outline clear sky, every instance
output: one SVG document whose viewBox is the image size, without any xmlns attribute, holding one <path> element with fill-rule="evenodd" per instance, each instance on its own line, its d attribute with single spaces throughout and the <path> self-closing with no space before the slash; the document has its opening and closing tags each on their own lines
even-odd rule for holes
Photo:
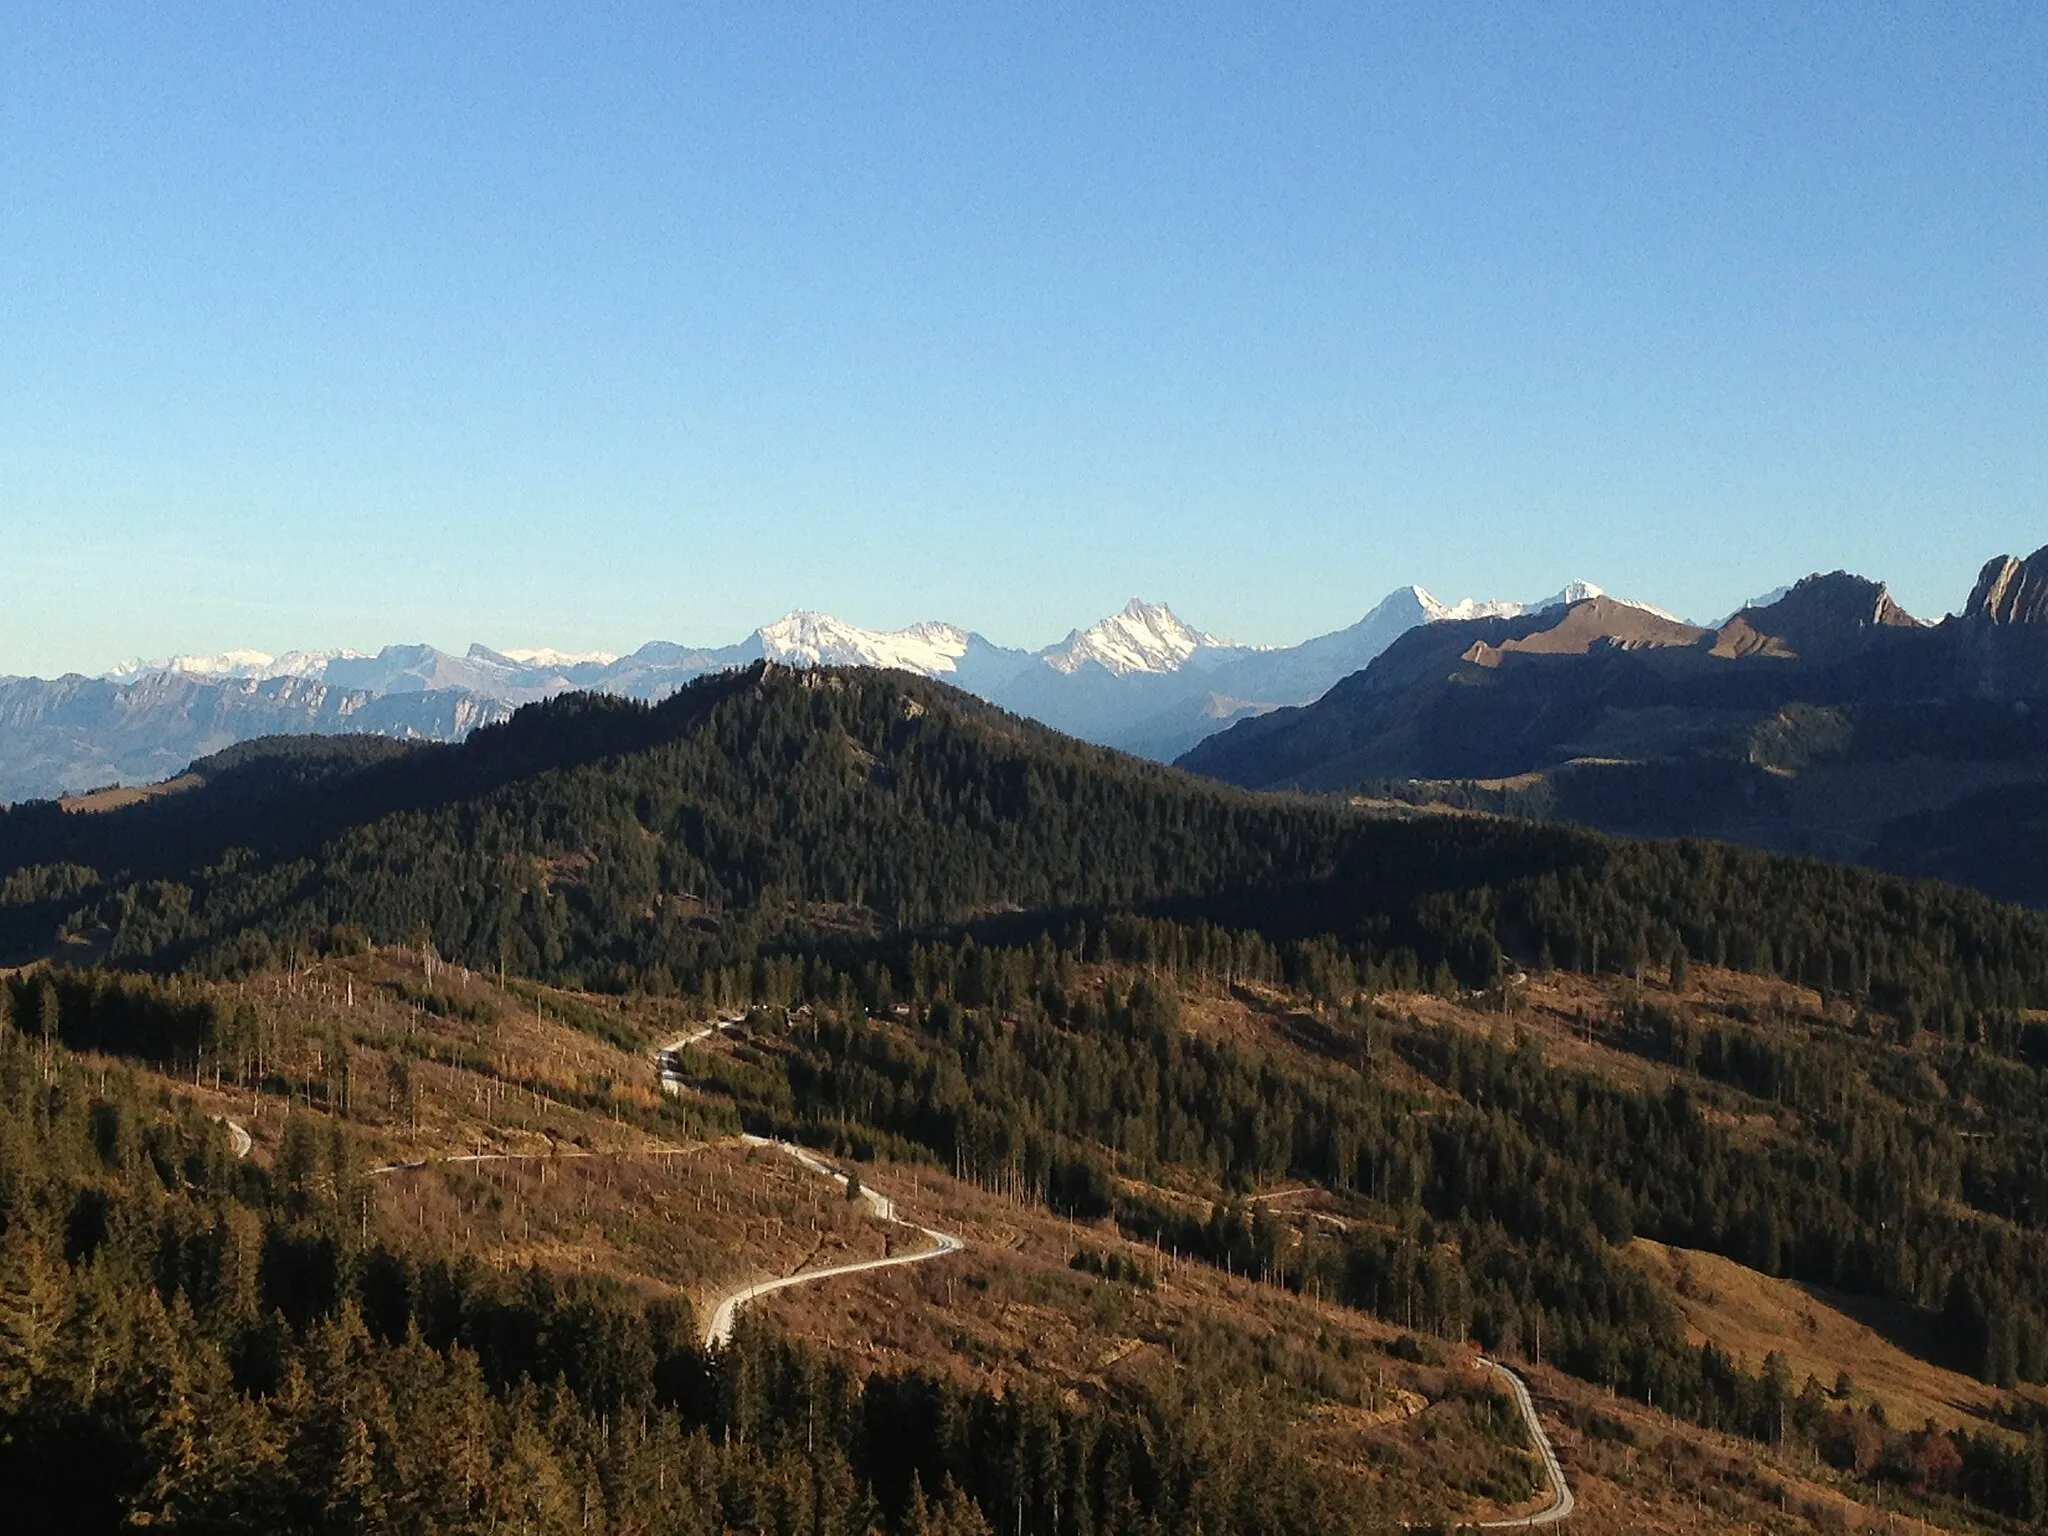
<svg viewBox="0 0 2048 1536">
<path fill-rule="evenodd" d="M 1535 596 L 1578 576 L 1705 620 L 1816 567 L 1882 576 L 1916 612 L 1957 607 L 1984 558 L 2048 544 L 2048 8 L 2041 5 L 951 5 L 56 5 L 0 0 L 0 673 L 100 669 L 130 654 L 417 641 L 628 648 L 650 638 L 722 643 L 797 605 L 878 627 L 946 617 L 1009 644 L 1043 644 L 1143 593 L 1219 634 L 1284 643 L 1349 623 L 1398 583 L 1456 596 Z"/>
</svg>

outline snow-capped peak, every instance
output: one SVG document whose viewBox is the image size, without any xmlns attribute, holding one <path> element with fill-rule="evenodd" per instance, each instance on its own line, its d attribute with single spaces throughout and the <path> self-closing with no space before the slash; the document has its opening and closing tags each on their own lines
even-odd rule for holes
<svg viewBox="0 0 2048 1536">
<path fill-rule="evenodd" d="M 969 645 L 967 632 L 943 623 L 923 622 L 898 631 L 871 631 L 818 612 L 799 609 L 756 631 L 764 656 L 774 661 L 803 666 L 838 665 L 872 666 L 939 676 L 953 673 Z"/>
<path fill-rule="evenodd" d="M 205 676 L 227 676 L 257 671 L 272 664 L 275 659 L 266 652 L 238 648 L 213 656 L 180 655 L 161 660 L 133 659 L 111 668 L 104 676 L 117 680 L 159 673 L 175 673 Z"/>
<path fill-rule="evenodd" d="M 1517 617 L 1551 610 L 1602 597 L 1674 622 L 1684 622 L 1664 610 L 1647 603 L 1615 596 L 1594 583 L 1582 580 L 1567 581 L 1557 593 L 1533 602 L 1523 603 L 1511 600 L 1478 600 L 1467 598 L 1450 605 L 1442 602 L 1420 587 L 1410 588 L 1430 621 Z"/>
<path fill-rule="evenodd" d="M 1581 580 L 1567 581 L 1559 592 L 1527 607 L 1526 612 L 1541 612 L 1560 607 L 1567 607 L 1586 600 L 1603 597 L 1614 603 L 1639 610 L 1675 623 L 1686 622 L 1664 609 L 1641 601 L 1618 596 L 1593 583 Z"/>
<path fill-rule="evenodd" d="M 111 668 L 104 676 L 111 681 L 123 682 L 146 676 L 171 674 L 213 679 L 244 679 L 265 680 L 282 677 L 319 678 L 329 662 L 338 659 L 359 659 L 360 653 L 345 650 L 293 651 L 277 657 L 254 649 L 234 649 L 211 656 L 181 655 L 162 660 L 134 659 Z"/>
<path fill-rule="evenodd" d="M 1072 674 L 1091 661 L 1118 676 L 1139 672 L 1162 673 L 1176 671 L 1200 649 L 1230 648 L 1232 643 L 1198 631 L 1181 620 L 1164 604 L 1152 604 L 1133 597 L 1121 611 L 1083 630 L 1070 632 L 1065 641 L 1041 654 L 1046 664 L 1063 673 Z"/>
<path fill-rule="evenodd" d="M 568 652 L 546 647 L 516 647 L 499 650 L 497 654 L 528 667 L 558 669 L 582 665 L 608 666 L 619 658 L 615 653 L 602 651 Z"/>
<path fill-rule="evenodd" d="M 1610 595 L 1604 589 L 1593 583 L 1582 580 L 1567 581 L 1559 592 L 1531 606 L 1538 612 L 1557 607 L 1565 607 L 1579 602 Z"/>
<path fill-rule="evenodd" d="M 1428 622 L 1518 616 L 1527 610 L 1523 604 L 1507 600 L 1476 600 L 1468 597 L 1447 605 L 1425 589 L 1418 586 L 1411 589 Z"/>
</svg>

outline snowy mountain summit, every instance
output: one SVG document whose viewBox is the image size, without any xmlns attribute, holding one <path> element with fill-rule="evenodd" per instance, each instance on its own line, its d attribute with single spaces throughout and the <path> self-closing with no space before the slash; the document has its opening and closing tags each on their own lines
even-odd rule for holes
<svg viewBox="0 0 2048 1536">
<path fill-rule="evenodd" d="M 0 679 L 0 801 L 168 776 L 196 757 L 250 736 L 283 732 L 375 731 L 400 737 L 447 740 L 568 689 L 589 689 L 654 702 L 698 677 L 767 660 L 790 666 L 856 666 L 920 673 L 1083 739 L 1170 762 L 1237 719 L 1316 700 L 1338 681 L 1365 668 L 1409 629 L 1432 622 L 1517 617 L 1609 595 L 1577 580 L 1541 601 L 1439 600 L 1419 586 L 1401 586 L 1347 628 L 1284 647 L 1245 645 L 1196 629 L 1165 605 L 1133 598 L 1119 611 L 1042 648 L 1005 647 L 951 623 L 925 622 L 888 630 L 863 628 L 818 611 L 799 608 L 731 643 L 707 647 L 652 640 L 627 656 L 526 644 L 449 653 L 425 643 L 387 645 L 378 651 L 304 650 L 277 655 L 252 649 L 124 663 L 98 679 Z M 81 724 L 81 685 L 98 714 Z"/>
<path fill-rule="evenodd" d="M 1673 623 L 1686 623 L 1679 616 L 1659 607 L 1639 600 L 1622 597 L 1588 581 L 1574 580 L 1566 583 L 1561 591 L 1528 607 L 1526 611 L 1537 612 L 1574 605 L 1580 602 L 1603 597 L 1622 606 L 1636 609 Z"/>
<path fill-rule="evenodd" d="M 1530 609 L 1521 603 L 1510 600 L 1479 600 L 1465 597 L 1454 603 L 1445 603 L 1423 588 L 1414 586 L 1395 596 L 1411 595 L 1419 617 L 1416 622 L 1459 621 L 1482 618 L 1515 617 Z"/>
<path fill-rule="evenodd" d="M 1419 586 L 1402 589 L 1412 594 L 1427 622 L 1488 618 L 1511 618 L 1544 612 L 1601 597 L 1679 623 L 1675 616 L 1650 604 L 1619 597 L 1588 581 L 1572 579 L 1557 593 L 1530 603 L 1501 600 L 1462 599 L 1454 604 L 1445 604 Z"/>
<path fill-rule="evenodd" d="M 1085 629 L 1070 632 L 1065 641 L 1040 653 L 1047 666 L 1070 675 L 1092 661 L 1118 677 L 1136 673 L 1165 673 L 1177 671 L 1200 650 L 1248 650 L 1190 627 L 1163 604 L 1152 604 L 1133 597 L 1121 611 Z"/>
<path fill-rule="evenodd" d="M 496 653 L 525 667 L 559 670 L 581 666 L 607 666 L 619 659 L 617 654 L 609 651 L 568 652 L 548 647 L 507 647 Z"/>
<path fill-rule="evenodd" d="M 361 653 L 343 650 L 293 651 L 278 657 L 255 649 L 234 649 L 212 656 L 180 655 L 161 660 L 134 659 L 111 668 L 104 676 L 109 680 L 119 682 L 166 674 L 203 679 L 268 680 L 287 677 L 320 678 L 329 663 L 338 659 L 360 659 Z"/>
<path fill-rule="evenodd" d="M 935 677 L 952 674 L 969 648 L 972 637 L 954 626 L 928 621 L 895 631 L 871 631 L 812 610 L 797 610 L 755 632 L 765 658 L 786 664 L 801 666 L 866 666 L 909 671 Z"/>
</svg>

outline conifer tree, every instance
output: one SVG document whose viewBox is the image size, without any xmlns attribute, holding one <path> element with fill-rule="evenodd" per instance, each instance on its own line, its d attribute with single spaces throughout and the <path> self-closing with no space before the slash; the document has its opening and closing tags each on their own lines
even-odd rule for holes
<svg viewBox="0 0 2048 1536">
<path fill-rule="evenodd" d="M 15 1220 L 0 1237 L 0 1414 L 19 1412 L 49 1368 L 67 1312 L 66 1289 L 46 1247 L 27 1220 Z"/>
</svg>

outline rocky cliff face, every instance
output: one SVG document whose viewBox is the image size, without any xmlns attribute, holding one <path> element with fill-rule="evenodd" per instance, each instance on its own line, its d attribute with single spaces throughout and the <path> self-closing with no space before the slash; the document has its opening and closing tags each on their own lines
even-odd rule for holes
<svg viewBox="0 0 2048 1536">
<path fill-rule="evenodd" d="M 2005 702 L 2037 702 L 2048 698 L 2048 547 L 2022 560 L 2006 555 L 1991 560 L 1983 568 L 1963 612 L 1942 625 L 1955 692 L 1985 700 Z"/>
<path fill-rule="evenodd" d="M 460 740 L 476 727 L 509 717 L 512 705 L 458 689 L 428 689 L 380 695 L 298 676 L 207 679 L 161 671 L 125 683 L 72 675 L 55 680 L 0 678 L 0 804 L 33 797 L 53 797 L 113 783 L 147 783 L 171 776 L 195 759 L 245 740 L 276 734 L 376 733 L 401 739 Z"/>
<path fill-rule="evenodd" d="M 1745 608 L 1729 619 L 1715 635 L 1711 653 L 1718 657 L 1768 656 L 1827 665 L 1857 653 L 1892 632 L 1921 628 L 1918 622 L 1892 599 L 1885 584 L 1842 571 L 1806 577 L 1773 603 Z"/>
<path fill-rule="evenodd" d="M 1983 567 L 1964 613 L 1964 618 L 2004 625 L 2048 623 L 2048 546 L 2023 560 L 2010 556 L 1996 557 Z"/>
<path fill-rule="evenodd" d="M 1780 730 L 1785 710 L 1855 711 L 1890 732 L 1887 762 L 1912 757 L 2014 758 L 2010 724 L 2048 709 L 2048 548 L 2026 560 L 2002 558 L 1986 566 L 1965 613 L 1928 626 L 1904 611 L 1881 583 L 1843 571 L 1811 575 L 1772 600 L 1747 606 L 1711 632 L 1596 599 L 1531 618 L 1433 622 L 1408 632 L 1360 673 L 1338 683 L 1314 705 L 1237 723 L 1182 757 L 1182 767 L 1250 786 L 1343 789 L 1384 780 L 1503 779 L 1580 762 L 1657 763 L 1749 759 L 1748 734 Z M 1930 722 L 1968 717 L 1971 742 L 1947 742 Z M 1985 704 L 2004 712 L 1977 720 Z"/>
</svg>

